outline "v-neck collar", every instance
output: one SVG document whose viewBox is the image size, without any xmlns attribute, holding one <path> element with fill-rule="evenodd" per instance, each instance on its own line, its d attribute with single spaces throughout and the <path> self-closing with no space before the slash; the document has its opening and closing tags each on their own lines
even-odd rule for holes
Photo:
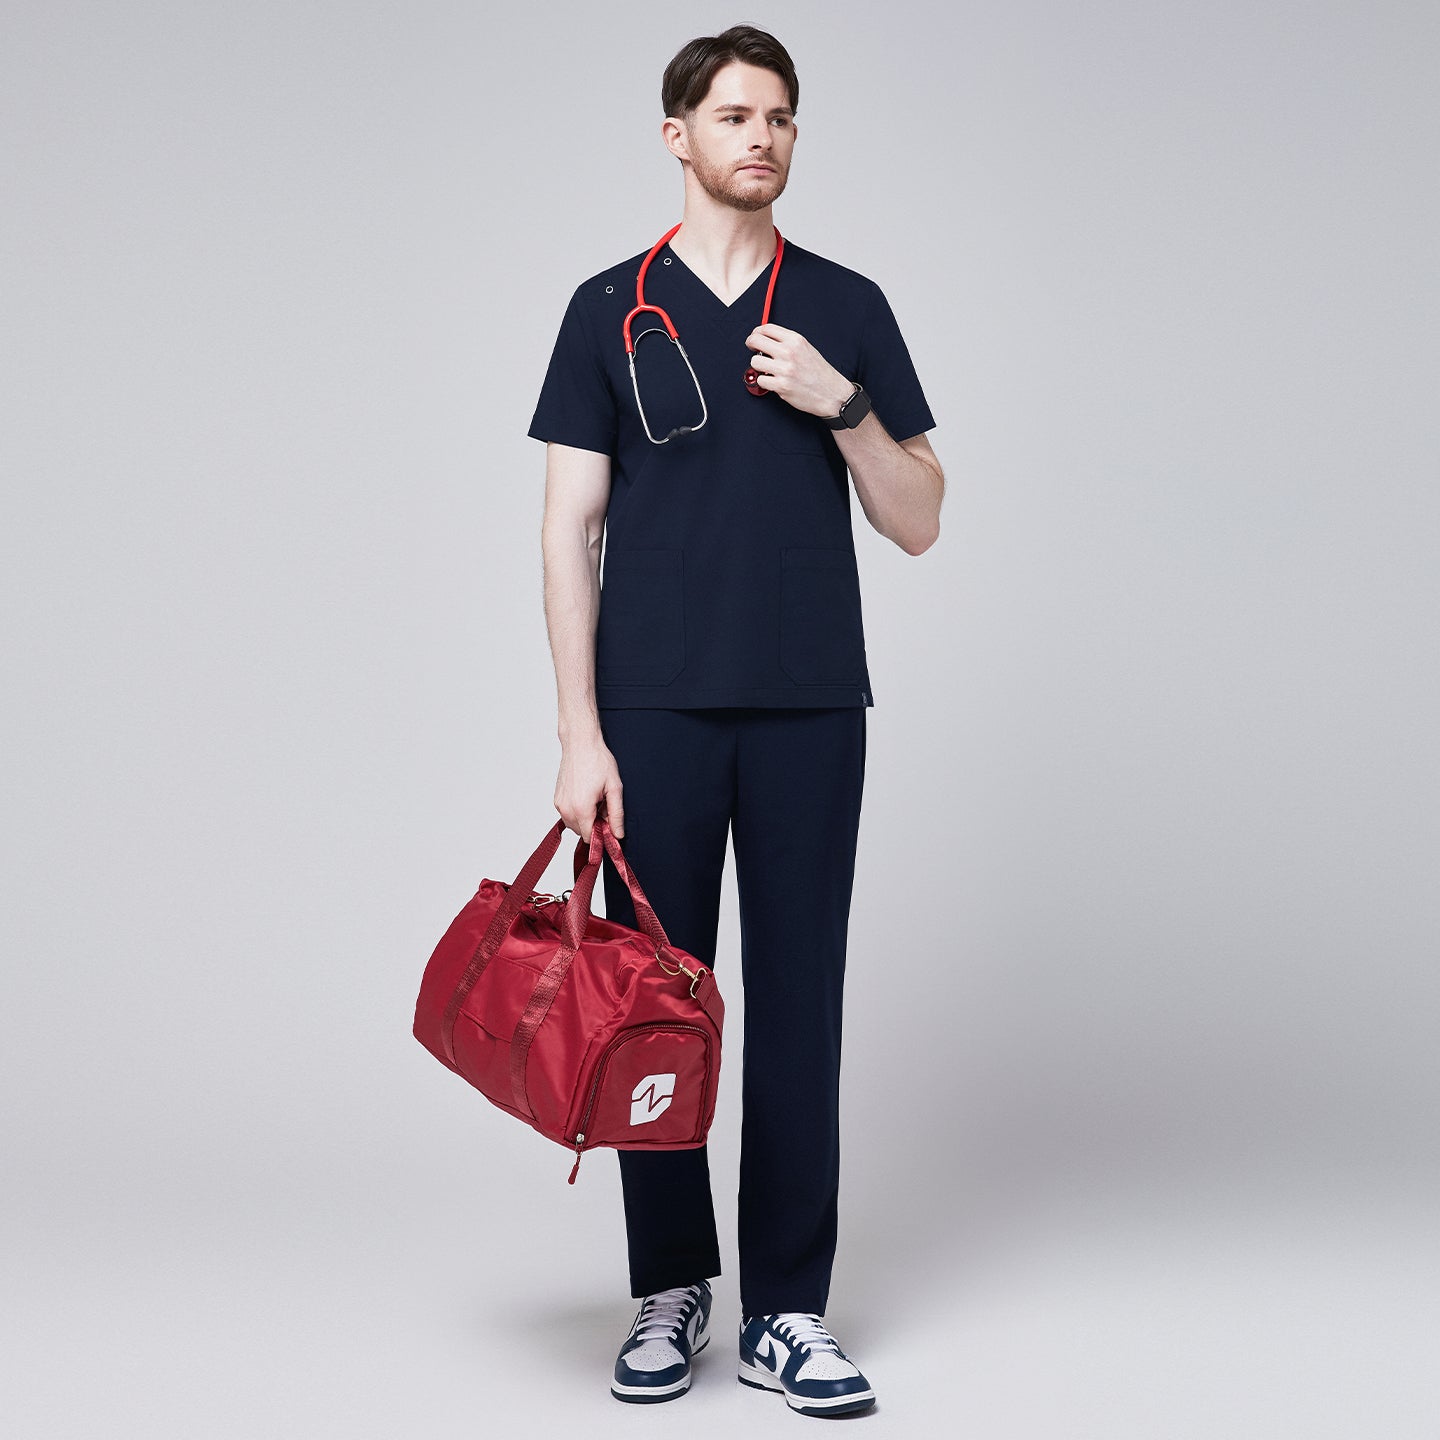
<svg viewBox="0 0 1440 1440">
<path fill-rule="evenodd" d="M 698 290 L 707 295 L 721 318 L 729 318 L 745 313 L 747 300 L 760 288 L 763 297 L 763 284 L 768 284 L 768 278 L 776 261 L 774 256 L 740 295 L 727 305 L 720 297 L 667 243 L 663 248 Z M 757 326 L 760 322 L 760 309 L 764 307 L 762 298 L 752 323 Z"/>
</svg>

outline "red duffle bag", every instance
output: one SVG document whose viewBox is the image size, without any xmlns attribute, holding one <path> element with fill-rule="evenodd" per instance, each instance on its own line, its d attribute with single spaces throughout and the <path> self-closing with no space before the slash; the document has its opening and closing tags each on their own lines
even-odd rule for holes
<svg viewBox="0 0 1440 1440">
<path fill-rule="evenodd" d="M 574 1182 L 582 1151 L 603 1145 L 620 1149 L 682 1149 L 703 1145 L 715 1110 L 724 1008 L 711 971 L 671 944 L 605 819 L 597 816 L 589 844 L 576 842 L 573 889 L 558 897 L 534 890 L 565 834 L 564 820 L 557 821 L 511 885 L 486 878 L 443 936 L 425 968 L 415 1014 L 414 1035 L 430 1052 L 501 1108 L 575 1151 Z M 640 930 L 590 913 L 592 892 L 605 852 L 630 890 Z"/>
</svg>

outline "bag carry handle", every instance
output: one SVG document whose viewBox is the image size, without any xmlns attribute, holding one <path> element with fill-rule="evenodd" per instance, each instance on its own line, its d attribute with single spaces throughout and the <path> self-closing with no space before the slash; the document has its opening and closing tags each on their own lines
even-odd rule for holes
<svg viewBox="0 0 1440 1440">
<path fill-rule="evenodd" d="M 586 858 L 586 843 L 582 836 L 577 841 L 575 856 L 575 885 L 565 908 L 564 930 L 568 943 L 579 949 L 590 914 L 595 882 L 600 872 L 603 853 L 608 855 L 625 884 L 633 902 L 639 927 L 649 936 L 659 950 L 670 950 L 670 941 L 606 819 L 598 815 L 594 822 Z"/>
<path fill-rule="evenodd" d="M 669 951 L 670 942 L 606 820 L 598 815 L 592 827 L 587 860 L 585 838 L 577 838 L 575 885 L 563 909 L 562 930 L 564 944 L 557 958 L 560 979 L 581 944 L 590 915 L 593 889 L 600 870 L 602 853 L 607 853 L 627 885 L 641 926 L 660 951 Z M 566 826 L 562 817 L 549 829 L 508 890 L 465 971 L 451 995 L 441 1023 L 442 1044 L 450 1064 L 455 1067 L 453 1032 L 462 1005 L 503 941 L 558 850 Z"/>
<path fill-rule="evenodd" d="M 456 1069 L 453 1037 L 455 1025 L 464 1002 L 511 928 L 520 910 L 528 901 L 542 875 L 557 852 L 565 828 L 563 819 L 557 821 L 536 848 L 507 892 L 450 997 L 441 1021 L 441 1041 L 448 1063 Z"/>
<path fill-rule="evenodd" d="M 512 1102 L 517 1112 L 535 1118 L 526 1083 L 526 1069 L 532 1043 L 580 949 L 591 913 L 591 898 L 604 853 L 608 853 L 629 890 L 640 923 L 656 948 L 657 959 L 670 948 L 668 939 L 606 820 L 598 817 L 592 826 L 588 858 L 579 873 L 562 917 L 563 940 L 535 986 L 512 1035 L 510 1053 Z M 697 998 L 712 1016 L 718 997 L 711 982 L 709 993 Z M 710 977 L 704 972 L 695 976 L 695 986 Z M 577 846 L 577 864 L 585 842 L 582 838 Z"/>
<path fill-rule="evenodd" d="M 664 928 L 653 910 L 607 821 L 597 817 L 592 833 L 587 862 L 584 838 L 578 840 L 574 858 L 576 887 L 571 893 L 571 901 L 580 895 L 584 903 L 575 911 L 580 924 L 589 917 L 590 890 L 594 883 L 594 871 L 590 872 L 583 892 L 581 883 L 591 865 L 598 865 L 600 852 L 595 840 L 598 835 L 624 881 L 635 904 L 637 920 L 656 946 L 656 957 L 668 975 L 685 974 L 690 980 L 689 993 L 709 1015 L 718 1030 L 723 1029 L 724 1005 L 710 968 L 703 965 L 693 971 L 672 948 Z M 665 962 L 667 958 L 678 968 L 672 970 Z"/>
</svg>

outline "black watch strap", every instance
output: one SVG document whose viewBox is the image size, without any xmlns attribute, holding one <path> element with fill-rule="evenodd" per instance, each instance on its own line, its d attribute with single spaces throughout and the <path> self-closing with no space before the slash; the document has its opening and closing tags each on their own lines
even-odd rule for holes
<svg viewBox="0 0 1440 1440">
<path fill-rule="evenodd" d="M 858 382 L 854 382 L 854 389 L 850 397 L 843 403 L 837 416 L 833 417 L 825 417 L 825 423 L 833 430 L 848 428 L 856 428 L 871 411 L 871 400 Z"/>
</svg>

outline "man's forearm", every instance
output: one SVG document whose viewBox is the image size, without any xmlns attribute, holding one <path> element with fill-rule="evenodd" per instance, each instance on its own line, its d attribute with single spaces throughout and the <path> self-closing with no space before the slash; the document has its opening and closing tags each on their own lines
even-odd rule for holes
<svg viewBox="0 0 1440 1440">
<path fill-rule="evenodd" d="M 938 538 L 940 509 L 944 493 L 944 479 L 939 467 L 913 453 L 890 436 L 873 409 L 855 427 L 835 430 L 835 439 L 849 469 L 865 515 L 873 528 L 912 555 L 923 553 Z M 761 324 L 745 338 L 763 390 L 773 391 L 798 410 L 824 418 L 836 417 L 854 390 L 854 382 L 843 375 L 800 333 L 775 324 Z"/>
<path fill-rule="evenodd" d="M 911 554 L 920 554 L 934 542 L 938 534 L 943 482 L 931 466 L 902 447 L 890 436 L 873 410 L 856 428 L 838 430 L 833 433 L 851 474 L 863 511 L 873 528 Z"/>
<path fill-rule="evenodd" d="M 548 521 L 542 528 L 545 616 L 557 683 L 558 734 L 562 744 L 572 737 L 600 731 L 595 695 L 594 656 L 600 597 L 599 568 L 600 536 L 591 541 L 582 525 Z"/>
</svg>

